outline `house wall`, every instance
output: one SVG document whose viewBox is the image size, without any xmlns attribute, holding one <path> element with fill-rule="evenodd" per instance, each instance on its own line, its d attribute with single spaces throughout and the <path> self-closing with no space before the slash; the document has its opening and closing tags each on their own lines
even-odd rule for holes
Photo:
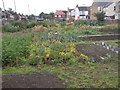
<svg viewBox="0 0 120 90">
<path fill-rule="evenodd" d="M 106 8 L 104 10 L 106 14 L 106 16 L 114 16 L 115 14 L 115 10 L 114 9 L 115 3 L 112 4 Z"/>
<path fill-rule="evenodd" d="M 89 11 L 80 11 L 80 19 L 84 20 L 88 19 Z"/>
<path fill-rule="evenodd" d="M 75 16 L 75 11 L 73 9 L 70 13 L 70 16 Z"/>
<path fill-rule="evenodd" d="M 115 19 L 119 19 L 120 21 L 120 1 L 115 3 L 116 8 L 115 15 Z"/>
<path fill-rule="evenodd" d="M 90 19 L 93 20 L 97 20 L 97 18 L 93 15 L 98 12 L 98 6 L 93 3 L 91 7 L 90 8 Z"/>
<path fill-rule="evenodd" d="M 78 7 L 76 7 L 75 10 L 75 20 L 79 20 L 80 18 L 80 13 Z"/>
</svg>

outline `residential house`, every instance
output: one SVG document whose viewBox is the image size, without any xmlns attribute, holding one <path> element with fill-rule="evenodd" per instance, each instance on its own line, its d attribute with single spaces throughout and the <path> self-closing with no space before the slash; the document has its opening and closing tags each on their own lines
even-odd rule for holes
<svg viewBox="0 0 120 90">
<path fill-rule="evenodd" d="M 9 20 L 14 20 L 14 16 L 10 13 L 6 11 L 2 11 L 2 19 Z"/>
<path fill-rule="evenodd" d="M 65 13 L 61 10 L 57 10 L 54 14 L 54 19 L 57 20 L 62 20 L 66 18 L 66 13 Z"/>
<path fill-rule="evenodd" d="M 106 17 L 108 17 L 112 19 L 117 19 L 119 15 L 120 11 L 119 13 L 119 2 L 116 0 L 100 0 L 102 1 L 98 0 L 94 0 L 94 1 L 91 7 L 90 8 L 90 19 L 94 20 L 98 19 L 94 16 L 95 13 L 100 12 L 105 12 Z"/>
<path fill-rule="evenodd" d="M 93 2 L 92 6 L 90 8 L 90 19 L 94 20 L 98 20 L 97 19 L 94 15 L 95 13 L 100 12 L 104 12 L 109 16 L 110 14 L 110 16 L 114 16 L 114 10 L 111 10 L 111 12 L 109 12 L 110 8 L 115 5 L 111 5 L 115 2 Z M 110 6 L 110 7 L 109 8 L 109 6 Z M 106 12 L 107 12 L 108 13 L 106 13 Z"/>
<path fill-rule="evenodd" d="M 75 16 L 75 10 L 74 9 L 70 9 L 68 8 L 66 20 L 68 21 L 70 18 L 73 18 L 74 20 Z"/>
<path fill-rule="evenodd" d="M 78 4 L 74 9 L 68 9 L 67 19 L 68 21 L 70 17 L 73 17 L 75 21 L 78 20 L 86 20 L 90 18 L 90 7 L 88 6 L 80 6 L 79 8 Z"/>
<path fill-rule="evenodd" d="M 79 18 L 85 20 L 90 19 L 90 7 L 88 6 L 80 6 L 82 7 L 78 7 L 80 13 L 79 17 L 80 16 Z"/>
<path fill-rule="evenodd" d="M 27 16 L 23 15 L 24 14 L 19 14 L 19 20 L 27 20 L 28 19 Z"/>
<path fill-rule="evenodd" d="M 115 5 L 115 10 L 116 8 L 115 13 L 115 19 L 116 19 L 120 20 L 120 0 L 116 2 Z"/>
</svg>

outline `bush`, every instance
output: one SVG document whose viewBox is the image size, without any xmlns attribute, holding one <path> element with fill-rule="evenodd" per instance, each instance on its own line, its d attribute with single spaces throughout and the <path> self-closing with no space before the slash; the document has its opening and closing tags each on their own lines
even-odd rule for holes
<svg viewBox="0 0 120 90">
<path fill-rule="evenodd" d="M 75 25 L 88 25 L 88 24 L 87 20 L 77 20 L 79 21 L 75 21 L 74 24 Z"/>
<path fill-rule="evenodd" d="M 12 66 L 19 64 L 21 65 L 21 63 L 24 63 L 20 60 L 23 58 L 27 58 L 27 57 L 29 53 L 27 49 L 27 47 L 30 43 L 31 41 L 29 36 L 24 35 L 21 37 L 8 35 L 7 36 L 3 36 L 2 45 L 3 43 L 2 52 L 2 58 L 3 66 L 7 66 L 5 65 L 10 64 Z"/>
<path fill-rule="evenodd" d="M 20 27 L 16 26 L 15 27 L 13 26 L 4 25 L 2 28 L 2 31 L 5 32 L 11 32 L 11 33 L 20 31 L 22 29 Z"/>
</svg>

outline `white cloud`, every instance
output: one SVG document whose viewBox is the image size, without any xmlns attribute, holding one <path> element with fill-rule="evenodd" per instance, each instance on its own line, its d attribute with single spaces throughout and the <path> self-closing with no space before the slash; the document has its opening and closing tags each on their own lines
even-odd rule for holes
<svg viewBox="0 0 120 90">
<path fill-rule="evenodd" d="M 93 0 L 15 0 L 16 2 L 16 11 L 24 14 L 29 14 L 28 7 L 28 3 L 30 8 L 30 12 L 31 14 L 35 14 L 37 15 L 41 13 L 42 12 L 48 13 L 51 12 L 55 12 L 57 10 L 67 10 L 68 6 L 69 8 L 73 8 L 78 4 L 80 6 L 84 4 L 88 6 L 90 6 L 92 4 Z M 14 4 L 14 0 L 4 0 L 5 6 L 6 9 L 11 8 L 14 10 L 15 10 Z M 0 7 L 2 7 L 3 9 L 2 0 L 0 0 Z"/>
</svg>

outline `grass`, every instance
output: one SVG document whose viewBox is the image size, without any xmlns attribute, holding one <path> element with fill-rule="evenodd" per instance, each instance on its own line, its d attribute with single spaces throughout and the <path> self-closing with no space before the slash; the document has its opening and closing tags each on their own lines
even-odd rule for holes
<svg viewBox="0 0 120 90">
<path fill-rule="evenodd" d="M 79 63 L 70 65 L 68 64 L 49 65 L 45 65 L 31 66 L 14 67 L 7 67 L 3 69 L 2 74 L 14 74 L 25 73 L 42 72 L 49 72 L 55 74 L 53 73 L 58 73 L 58 78 L 62 80 L 63 82 L 63 84 L 65 84 L 67 88 L 117 88 L 118 86 L 118 63 L 116 62 L 110 62 L 102 63 L 104 62 L 100 62 L 98 63 L 89 63 L 85 64 Z"/>
</svg>

